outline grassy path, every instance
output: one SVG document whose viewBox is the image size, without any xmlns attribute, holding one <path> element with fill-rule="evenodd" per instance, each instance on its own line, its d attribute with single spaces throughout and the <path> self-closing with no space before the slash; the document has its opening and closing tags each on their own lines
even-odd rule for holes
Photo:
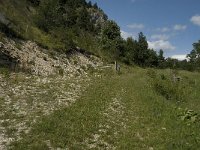
<svg viewBox="0 0 200 150">
<path fill-rule="evenodd" d="M 0 74 L 0 149 L 6 149 L 6 145 L 9 145 L 9 143 L 20 139 L 23 134 L 28 134 L 32 127 L 41 117 L 50 115 L 52 113 L 56 110 L 62 109 L 67 107 L 73 104 L 79 97 L 88 85 L 89 79 L 85 77 L 73 79 L 65 77 L 57 76 L 59 77 L 44 77 L 32 76 L 20 73 L 15 74 L 11 74 L 9 78 L 6 79 L 3 75 Z M 84 83 L 84 87 L 80 85 Z"/>
<path fill-rule="evenodd" d="M 199 123 L 193 124 L 184 123 L 180 118 L 180 113 L 177 105 L 170 101 L 168 101 L 154 90 L 149 82 L 146 74 L 146 70 L 139 69 L 135 69 L 134 72 L 120 75 L 113 74 L 109 74 L 98 79 L 91 79 L 91 85 L 84 93 L 79 100 L 70 107 L 59 110 L 43 118 L 33 126 L 32 130 L 17 142 L 12 143 L 12 148 L 15 149 L 71 149 L 78 149 L 82 150 L 89 149 L 115 149 L 130 150 L 134 149 L 139 150 L 176 149 L 198 149 L 200 145 Z"/>
</svg>

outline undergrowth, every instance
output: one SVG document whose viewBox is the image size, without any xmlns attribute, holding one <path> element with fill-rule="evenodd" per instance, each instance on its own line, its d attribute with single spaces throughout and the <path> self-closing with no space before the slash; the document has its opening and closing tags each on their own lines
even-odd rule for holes
<svg viewBox="0 0 200 150">
<path fill-rule="evenodd" d="M 154 70 L 153 69 L 149 69 L 147 72 L 147 74 L 150 78 L 151 85 L 155 90 L 158 93 L 164 97 L 168 100 L 171 100 L 177 102 L 175 103 L 179 103 L 187 101 L 187 96 L 190 91 L 190 89 L 188 89 L 188 85 L 189 87 L 191 83 L 186 79 L 180 80 L 183 78 L 179 77 L 181 79 L 173 78 L 175 77 L 171 74 L 158 73 Z"/>
</svg>

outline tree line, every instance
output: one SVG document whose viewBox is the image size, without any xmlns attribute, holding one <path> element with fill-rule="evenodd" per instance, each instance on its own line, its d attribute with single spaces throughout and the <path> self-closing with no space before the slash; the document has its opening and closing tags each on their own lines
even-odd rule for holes
<svg viewBox="0 0 200 150">
<path fill-rule="evenodd" d="M 181 69 L 192 71 L 196 70 L 200 70 L 200 40 L 197 42 L 193 43 L 193 50 L 187 55 L 187 59 L 183 60 L 174 59 L 169 57 L 170 58 L 165 58 L 164 56 L 164 52 L 161 48 L 158 52 L 153 49 L 149 49 L 146 36 L 141 32 L 138 35 L 138 39 L 134 39 L 131 37 L 126 38 L 128 39 L 123 39 L 120 35 L 120 29 L 118 25 L 113 21 L 108 20 L 101 33 L 101 42 L 103 50 L 109 51 L 112 52 L 112 57 L 113 59 L 117 59 L 129 65 L 134 65 L 134 64 L 138 65 L 142 67 L 154 67 L 164 69 L 164 68 Z"/>
</svg>

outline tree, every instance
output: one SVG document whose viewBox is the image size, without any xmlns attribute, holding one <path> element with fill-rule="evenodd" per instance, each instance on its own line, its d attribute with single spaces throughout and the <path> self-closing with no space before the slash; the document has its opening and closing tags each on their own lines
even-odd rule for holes
<svg viewBox="0 0 200 150">
<path fill-rule="evenodd" d="M 85 7 L 81 7 L 80 9 L 79 7 L 77 14 L 78 14 L 76 23 L 79 28 L 85 30 L 92 32 L 94 29 L 94 27 L 91 21 L 90 16 L 86 8 Z"/>
<path fill-rule="evenodd" d="M 109 40 L 115 40 L 120 38 L 121 37 L 120 33 L 120 29 L 118 25 L 113 21 L 109 21 L 111 20 L 107 21 L 102 31 L 102 35 L 104 39 L 105 38 Z"/>
<path fill-rule="evenodd" d="M 92 6 L 92 2 L 90 0 L 87 5 L 88 5 L 88 8 L 91 8 Z"/>
<path fill-rule="evenodd" d="M 178 61 L 179 63 L 178 59 L 168 58 L 167 57 L 165 64 L 166 69 L 167 68 L 176 69 L 178 68 Z"/>
<path fill-rule="evenodd" d="M 123 43 L 122 40 L 119 26 L 113 21 L 109 20 L 109 22 L 108 20 L 102 30 L 101 37 L 101 43 L 103 50 L 107 51 L 107 53 L 111 59 L 118 59 L 122 50 L 121 48 L 123 47 L 122 44 Z"/>
<path fill-rule="evenodd" d="M 164 54 L 164 52 L 161 48 L 158 53 L 158 67 L 160 68 L 164 68 L 165 66 L 165 57 L 163 56 Z"/>
<path fill-rule="evenodd" d="M 155 51 L 152 49 L 147 49 L 147 51 L 146 52 L 148 57 L 146 57 L 146 59 L 144 61 L 144 65 L 148 67 L 157 67 L 158 65 L 158 57 L 156 51 Z"/>
<path fill-rule="evenodd" d="M 165 59 L 163 55 L 164 55 L 164 52 L 161 48 L 158 53 L 158 58 L 160 61 L 164 61 Z"/>
<path fill-rule="evenodd" d="M 36 23 L 38 26 L 40 28 L 47 32 L 49 32 L 52 28 L 57 27 L 63 26 L 63 23 L 62 12 L 58 11 L 60 10 L 59 1 L 57 0 L 44 0 L 42 1 L 41 1 L 39 6 L 38 11 L 36 18 Z"/>
<path fill-rule="evenodd" d="M 128 37 L 126 41 L 125 56 L 124 61 L 126 62 L 124 63 L 130 64 L 134 63 L 135 57 L 135 53 L 137 49 L 137 41 L 132 38 L 133 37 Z"/>
<path fill-rule="evenodd" d="M 141 32 L 137 35 L 139 36 L 138 40 L 139 48 L 142 50 L 147 50 L 148 48 L 148 43 L 146 37 L 147 36 L 143 36 L 145 35 Z"/>
<path fill-rule="evenodd" d="M 96 2 L 93 6 L 95 9 L 99 9 L 97 4 Z"/>
<path fill-rule="evenodd" d="M 144 66 L 145 64 L 145 59 L 149 58 L 148 57 L 148 44 L 146 38 L 142 32 L 139 33 L 138 42 L 138 48 L 136 52 L 135 59 L 136 64 L 141 65 L 139 66 Z"/>
<path fill-rule="evenodd" d="M 199 68 L 200 66 L 200 39 L 198 42 L 194 43 L 193 44 L 193 49 L 190 53 L 190 54 L 187 55 L 187 59 L 188 58 L 191 65 L 195 68 Z"/>
</svg>

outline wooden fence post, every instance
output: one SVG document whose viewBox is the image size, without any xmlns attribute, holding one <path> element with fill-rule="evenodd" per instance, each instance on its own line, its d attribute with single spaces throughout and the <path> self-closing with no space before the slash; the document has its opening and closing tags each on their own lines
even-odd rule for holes
<svg viewBox="0 0 200 150">
<path fill-rule="evenodd" d="M 120 72 L 120 66 L 117 62 L 116 60 L 115 63 L 115 70 L 116 72 Z"/>
<path fill-rule="evenodd" d="M 117 68 L 118 66 L 117 61 L 115 61 L 115 69 L 117 72 Z"/>
</svg>

